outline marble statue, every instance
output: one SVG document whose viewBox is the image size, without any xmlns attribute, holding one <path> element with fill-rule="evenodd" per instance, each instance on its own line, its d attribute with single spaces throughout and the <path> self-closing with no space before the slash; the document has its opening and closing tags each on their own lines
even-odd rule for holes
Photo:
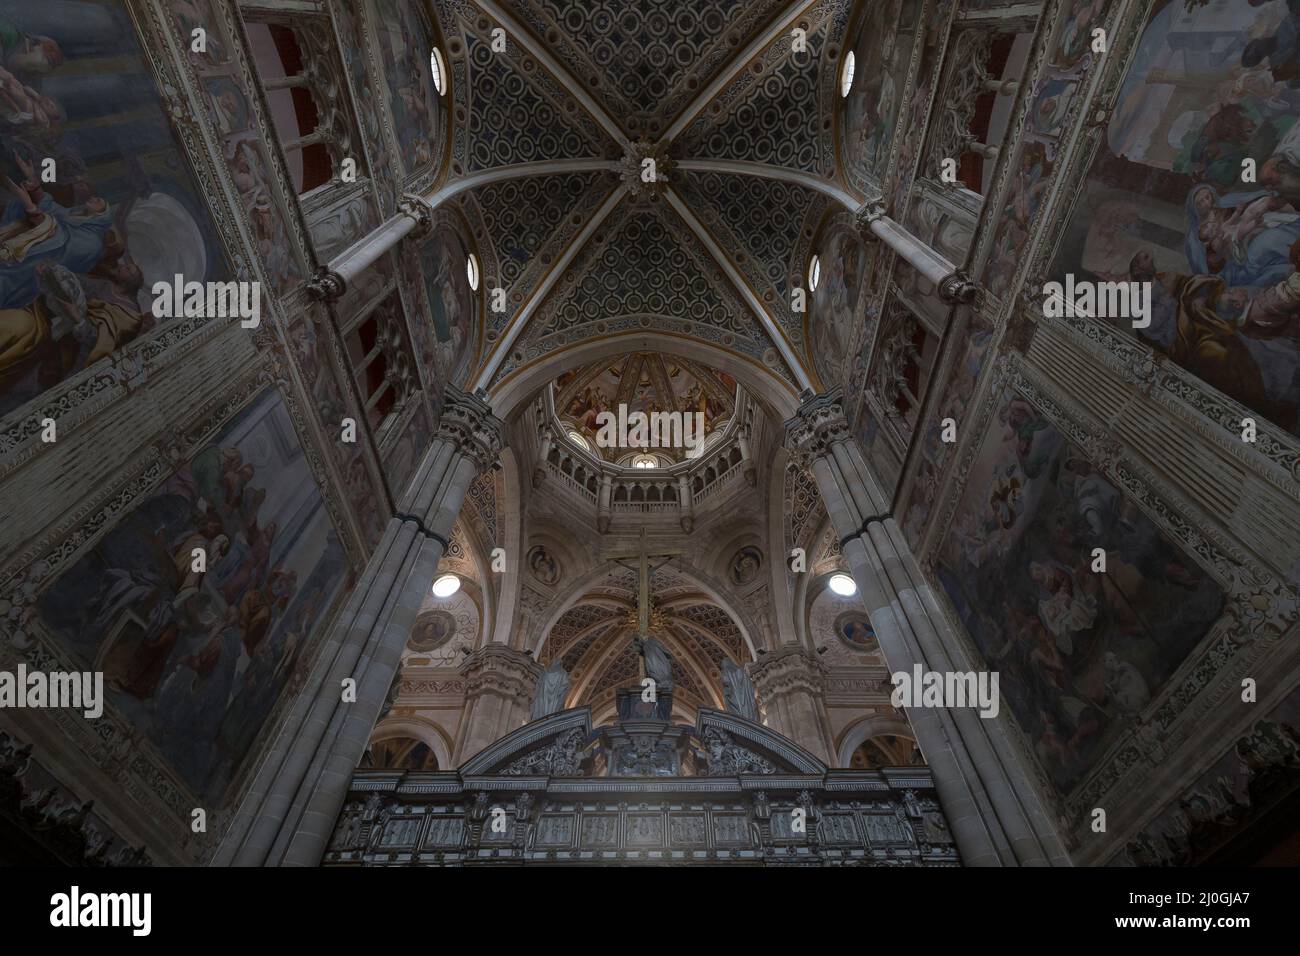
<svg viewBox="0 0 1300 956">
<path fill-rule="evenodd" d="M 722 666 L 722 678 L 726 711 L 754 722 L 760 721 L 756 702 L 754 685 L 743 668 L 729 659 L 724 659 Z"/>
<path fill-rule="evenodd" d="M 637 638 L 637 646 L 644 659 L 646 675 L 655 681 L 657 694 L 663 694 L 671 691 L 673 687 L 670 661 L 662 643 L 652 636 Z"/>
<path fill-rule="evenodd" d="M 562 659 L 556 658 L 544 672 L 538 682 L 531 707 L 530 720 L 537 720 L 562 710 L 570 685 L 570 677 L 563 665 Z"/>
</svg>

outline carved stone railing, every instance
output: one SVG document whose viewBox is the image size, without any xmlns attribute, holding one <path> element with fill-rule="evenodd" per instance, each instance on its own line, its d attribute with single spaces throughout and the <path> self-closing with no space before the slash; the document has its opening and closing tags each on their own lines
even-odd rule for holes
<svg viewBox="0 0 1300 956">
<path fill-rule="evenodd" d="M 535 721 L 496 742 L 454 772 L 357 771 L 323 864 L 333 866 L 557 864 L 667 864 L 955 866 L 959 861 L 927 767 L 889 768 L 877 771 L 831 770 L 797 745 L 766 727 L 729 714 L 702 708 L 696 727 L 649 719 L 628 719 L 593 730 L 588 708 L 578 708 Z"/>
</svg>

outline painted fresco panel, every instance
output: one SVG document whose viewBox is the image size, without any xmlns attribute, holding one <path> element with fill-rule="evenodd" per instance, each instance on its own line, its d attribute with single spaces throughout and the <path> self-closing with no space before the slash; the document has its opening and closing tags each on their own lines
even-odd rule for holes
<svg viewBox="0 0 1300 956">
<path fill-rule="evenodd" d="M 152 316 L 152 283 L 181 273 L 189 280 L 221 279 L 230 273 L 205 206 L 176 139 L 129 17 L 123 6 L 56 0 L 41 3 L 0 0 L 0 83 L 5 91 L 0 103 L 0 416 L 6 415 L 84 369 L 107 358 L 166 319 Z M 55 182 L 43 182 L 46 159 L 54 159 Z"/>
<path fill-rule="evenodd" d="M 951 527 L 937 554 L 935 574 L 987 666 L 1000 672 L 1001 694 L 1059 796 L 1078 785 L 1113 741 L 1153 699 L 1219 618 L 1223 603 L 1222 589 L 1089 463 L 1085 454 L 1024 398 L 1010 388 L 1001 394 Z M 1094 547 L 1106 550 L 1106 571 L 1092 572 Z"/>
<path fill-rule="evenodd" d="M 1176 0 L 1155 3 L 1054 265 L 1054 276 L 1072 272 L 1079 278 L 1153 282 L 1151 326 L 1133 333 L 1192 373 L 1293 434 L 1300 434 L 1300 210 L 1300 63 L 1295 38 L 1300 25 L 1300 9 L 1281 0 L 1228 0 L 1212 4 L 1189 4 Z M 1242 173 L 1245 160 L 1255 163 L 1254 182 Z M 1113 320 L 1132 332 L 1128 320 Z"/>
<path fill-rule="evenodd" d="M 437 369 L 444 382 L 457 383 L 462 381 L 473 350 L 476 331 L 475 316 L 478 298 L 469 285 L 466 269 L 468 250 L 464 241 L 455 229 L 446 224 L 420 247 L 420 259 L 436 342 Z"/>
<path fill-rule="evenodd" d="M 850 179 L 861 184 L 869 178 L 879 181 L 885 171 L 903 98 L 922 5 L 921 0 L 883 0 L 869 4 L 850 48 L 855 54 L 855 78 L 841 114 L 842 155 Z"/>
<path fill-rule="evenodd" d="M 220 807 L 231 799 L 230 785 L 237 778 L 281 695 L 304 681 L 309 644 L 320 637 L 330 611 L 350 579 L 346 555 L 329 518 L 279 392 L 267 391 L 187 460 L 46 590 L 39 602 L 39 622 L 84 669 L 103 672 L 110 705 L 134 725 L 199 799 Z M 198 547 L 207 553 L 206 571 L 194 571 L 193 552 Z"/>
<path fill-rule="evenodd" d="M 430 67 L 431 34 L 424 20 L 409 0 L 375 0 L 376 26 L 383 66 L 388 80 L 390 109 L 399 143 L 400 161 L 409 173 L 435 162 L 440 142 L 442 100 L 433 85 Z"/>
</svg>

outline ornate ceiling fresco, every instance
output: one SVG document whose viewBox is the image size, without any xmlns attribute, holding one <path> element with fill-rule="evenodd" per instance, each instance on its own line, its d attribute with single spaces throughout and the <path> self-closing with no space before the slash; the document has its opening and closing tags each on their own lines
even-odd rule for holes
<svg viewBox="0 0 1300 956">
<path fill-rule="evenodd" d="M 616 456 L 621 449 L 600 447 L 597 440 L 601 412 L 615 412 L 619 405 L 625 405 L 629 411 L 650 414 L 667 411 L 702 414 L 706 434 L 723 427 L 734 413 L 737 383 L 730 375 L 693 361 L 671 357 L 655 352 L 636 352 L 567 371 L 554 382 L 554 404 L 561 421 L 574 428 L 586 437 L 590 448 L 603 456 Z M 680 460 L 682 450 L 664 448 L 661 452 Z"/>
</svg>

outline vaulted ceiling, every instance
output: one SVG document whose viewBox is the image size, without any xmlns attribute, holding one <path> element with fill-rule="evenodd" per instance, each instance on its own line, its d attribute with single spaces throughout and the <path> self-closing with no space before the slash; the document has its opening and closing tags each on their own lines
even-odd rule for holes
<svg viewBox="0 0 1300 956">
<path fill-rule="evenodd" d="M 637 685 L 641 676 L 640 658 L 633 641 L 636 630 L 636 573 L 615 565 L 604 578 L 587 589 L 552 626 L 538 655 L 544 665 L 560 658 L 572 678 L 567 706 L 590 705 L 597 714 L 613 705 L 615 692 L 620 687 Z M 674 703 L 687 715 L 699 706 L 722 707 L 721 666 L 725 658 L 741 664 L 753 658 L 740 631 L 730 615 L 683 573 L 670 566 L 657 569 L 652 576 L 652 630 L 673 659 Z"/>
<path fill-rule="evenodd" d="M 648 332 L 683 343 L 703 343 L 760 371 L 764 379 L 792 394 L 831 385 L 819 379 L 806 316 L 791 307 L 791 289 L 802 284 L 823 221 L 858 198 L 836 169 L 833 114 L 843 34 L 849 18 L 849 0 L 634 0 L 433 0 L 450 64 L 454 144 L 445 182 L 474 181 L 456 197 L 480 250 L 486 287 L 506 290 L 504 308 L 486 309 L 484 347 L 471 385 L 493 388 L 543 361 L 565 368 L 564 352 L 597 339 Z M 656 183 L 641 181 L 641 161 L 656 161 Z"/>
</svg>

